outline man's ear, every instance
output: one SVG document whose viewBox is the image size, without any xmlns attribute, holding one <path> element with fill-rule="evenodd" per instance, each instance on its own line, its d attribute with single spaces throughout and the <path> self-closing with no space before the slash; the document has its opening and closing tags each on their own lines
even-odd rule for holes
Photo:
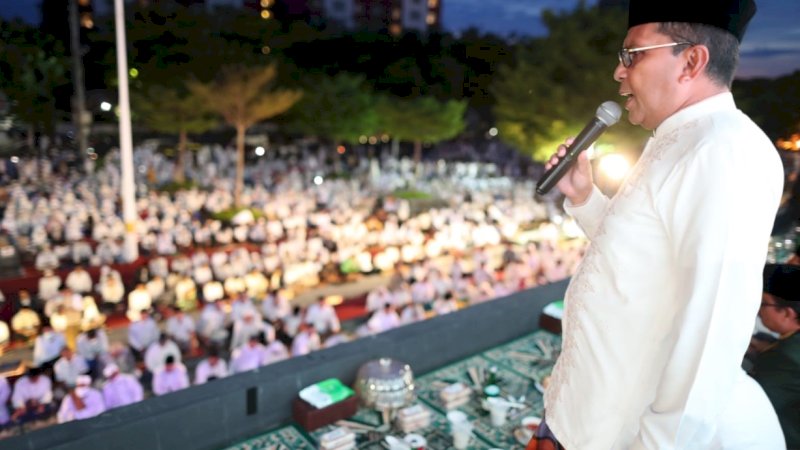
<svg viewBox="0 0 800 450">
<path fill-rule="evenodd" d="M 685 50 L 683 54 L 684 60 L 684 66 L 682 70 L 681 77 L 681 81 L 687 81 L 695 79 L 703 73 L 704 73 L 709 61 L 709 53 L 708 48 L 704 45 L 694 45 Z"/>
</svg>

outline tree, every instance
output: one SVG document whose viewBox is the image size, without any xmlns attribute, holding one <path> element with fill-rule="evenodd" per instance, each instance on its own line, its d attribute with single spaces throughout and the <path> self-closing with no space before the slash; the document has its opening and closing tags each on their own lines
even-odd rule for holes
<svg viewBox="0 0 800 450">
<path fill-rule="evenodd" d="M 618 86 L 611 76 L 617 63 L 615 54 L 624 38 L 626 28 L 624 13 L 616 9 L 603 9 L 581 5 L 574 11 L 561 14 L 545 12 L 542 19 L 549 30 L 548 36 L 533 41 L 529 46 L 519 47 L 516 64 L 500 66 L 490 89 L 497 99 L 494 110 L 500 137 L 507 143 L 539 161 L 545 161 L 565 137 L 576 134 L 593 115 L 598 106 L 604 101 L 618 98 Z M 638 137 L 642 134 L 623 123 L 610 130 L 603 139 L 610 142 L 622 143 L 624 138 Z"/>
<path fill-rule="evenodd" d="M 55 128 L 55 122 L 59 119 L 54 91 L 64 87 L 68 82 L 67 74 L 68 61 L 64 55 L 64 49 L 50 37 L 42 34 L 36 30 L 21 23 L 0 21 L 0 77 L 0 88 L 10 97 L 10 112 L 26 124 L 28 146 L 33 147 L 35 133 L 39 130 L 53 135 Z"/>
<path fill-rule="evenodd" d="M 467 105 L 466 100 L 451 100 L 444 102 L 440 102 L 431 97 L 420 97 L 412 99 L 403 99 L 395 97 L 384 96 L 377 102 L 378 114 L 380 118 L 380 129 L 395 139 L 401 141 L 410 141 L 414 143 L 414 160 L 417 164 L 422 160 L 422 143 L 436 143 L 453 138 L 463 131 L 465 124 L 464 116 Z"/>
<path fill-rule="evenodd" d="M 356 143 L 361 136 L 374 134 L 377 126 L 377 118 L 374 107 L 374 97 L 370 88 L 366 86 L 364 76 L 342 72 L 332 77 L 323 75 L 309 77 L 303 85 L 304 96 L 288 115 L 289 128 L 307 135 L 328 139 L 337 144 L 341 142 Z"/>
<path fill-rule="evenodd" d="M 217 79 L 208 83 L 193 81 L 188 84 L 190 91 L 205 101 L 209 108 L 219 114 L 227 124 L 235 128 L 236 132 L 237 159 L 234 198 L 235 206 L 239 207 L 244 183 L 245 136 L 247 129 L 258 122 L 280 115 L 293 106 L 302 96 L 302 90 L 274 90 L 271 86 L 277 74 L 277 67 L 273 64 L 265 67 L 253 67 L 233 66 L 223 67 Z"/>
<path fill-rule="evenodd" d="M 800 110 L 797 106 L 800 102 L 800 70 L 791 74 L 774 79 L 766 79 L 736 80 L 733 85 L 733 92 L 739 107 L 758 124 L 773 141 L 782 138 L 786 138 L 795 133 L 800 132 Z"/>
<path fill-rule="evenodd" d="M 178 152 L 174 176 L 176 182 L 181 183 L 185 181 L 184 165 L 189 133 L 202 133 L 209 130 L 215 126 L 217 122 L 211 114 L 203 98 L 188 92 L 181 92 L 176 89 L 171 89 L 161 86 L 153 86 L 143 94 L 135 95 L 132 101 L 136 117 L 140 120 L 149 128 L 155 131 L 179 135 Z"/>
</svg>

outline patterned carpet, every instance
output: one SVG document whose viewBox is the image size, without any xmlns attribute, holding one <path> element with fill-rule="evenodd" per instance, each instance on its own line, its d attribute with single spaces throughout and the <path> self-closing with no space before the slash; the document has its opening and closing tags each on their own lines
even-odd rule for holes
<svg viewBox="0 0 800 450">
<path fill-rule="evenodd" d="M 474 393 L 469 403 L 457 409 L 467 414 L 474 427 L 474 434 L 468 449 L 493 449 L 520 450 L 524 448 L 513 433 L 520 425 L 520 419 L 527 416 L 541 417 L 543 410 L 540 380 L 549 374 L 562 344 L 559 336 L 541 330 L 531 334 L 423 375 L 416 375 L 417 400 L 432 412 L 431 426 L 415 432 L 427 438 L 427 450 L 444 450 L 452 448 L 452 441 L 446 417 L 447 412 L 439 396 L 440 389 L 457 381 L 472 387 L 475 374 L 489 374 L 494 366 L 502 396 L 526 406 L 511 409 L 506 424 L 498 428 L 491 424 L 490 414 L 482 405 L 481 397 Z M 318 443 L 321 436 L 337 427 L 330 425 L 308 433 L 298 426 L 291 424 L 250 439 L 225 450 L 297 450 L 318 448 Z M 376 430 L 357 433 L 357 446 L 359 450 L 385 449 L 384 437 L 386 433 Z M 383 421 L 377 412 L 362 408 L 348 421 L 374 428 L 379 428 Z M 394 429 L 389 432 L 402 438 L 402 431 Z"/>
</svg>

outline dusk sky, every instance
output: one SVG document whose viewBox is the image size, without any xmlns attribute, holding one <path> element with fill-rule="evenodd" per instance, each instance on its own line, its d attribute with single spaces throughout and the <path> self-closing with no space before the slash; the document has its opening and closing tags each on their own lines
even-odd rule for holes
<svg viewBox="0 0 800 450">
<path fill-rule="evenodd" d="M 757 0 L 758 12 L 751 23 L 741 48 L 741 61 L 738 76 L 744 78 L 764 76 L 771 77 L 789 74 L 800 69 L 800 0 Z M 442 21 L 445 28 L 455 32 L 473 26 L 485 31 L 505 36 L 512 34 L 538 36 L 546 32 L 540 20 L 542 9 L 564 10 L 573 8 L 579 0 L 442 0 L 443 15 Z M 7 18 L 19 17 L 31 23 L 38 23 L 38 0 L 0 0 L 0 16 Z M 590 5 L 597 0 L 587 0 Z"/>
</svg>

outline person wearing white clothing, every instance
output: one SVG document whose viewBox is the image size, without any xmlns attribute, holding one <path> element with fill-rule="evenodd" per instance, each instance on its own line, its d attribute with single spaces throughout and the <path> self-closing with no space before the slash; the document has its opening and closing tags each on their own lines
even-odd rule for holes
<svg viewBox="0 0 800 450">
<path fill-rule="evenodd" d="M 175 359 L 173 355 L 169 355 L 165 359 L 160 369 L 153 374 L 153 393 L 158 396 L 184 389 L 190 386 L 187 370 L 184 365 Z"/>
<path fill-rule="evenodd" d="M 60 355 L 62 350 L 66 345 L 66 340 L 62 332 L 54 331 L 49 323 L 45 321 L 42 325 L 42 333 L 34 340 L 33 359 L 34 366 L 46 366 L 49 364 L 53 364 Z"/>
<path fill-rule="evenodd" d="M 103 370 L 103 374 L 107 381 L 103 386 L 103 395 L 106 408 L 110 409 L 142 401 L 144 392 L 141 383 L 132 374 L 121 373 L 116 364 L 108 363 Z"/>
<path fill-rule="evenodd" d="M 225 360 L 219 357 L 219 354 L 216 350 L 209 352 L 208 357 L 199 363 L 195 370 L 195 379 L 194 384 L 197 385 L 203 384 L 209 381 L 226 377 L 229 373 L 228 365 Z"/>
<path fill-rule="evenodd" d="M 176 362 L 181 363 L 181 351 L 175 342 L 169 339 L 167 335 L 162 333 L 159 337 L 157 341 L 149 345 L 144 356 L 144 362 L 147 369 L 153 374 L 163 368 L 165 359 L 171 356 Z"/>
<path fill-rule="evenodd" d="M 74 292 L 81 294 L 85 294 L 91 292 L 93 284 L 90 274 L 81 266 L 79 265 L 68 274 L 65 280 L 65 286 L 69 288 Z"/>
<path fill-rule="evenodd" d="M 16 421 L 20 421 L 37 417 L 45 414 L 52 409 L 53 398 L 52 383 L 49 377 L 42 374 L 42 369 L 37 367 L 28 368 L 27 374 L 21 377 L 15 382 L 11 398 L 12 407 L 14 411 L 11 418 Z"/>
<path fill-rule="evenodd" d="M 341 329 L 340 322 L 333 307 L 325 302 L 325 298 L 319 295 L 317 302 L 309 306 L 306 312 L 305 320 L 314 326 L 318 333 L 322 336 L 332 333 L 338 333 Z"/>
<path fill-rule="evenodd" d="M 260 337 L 256 335 L 251 335 L 247 342 L 234 350 L 231 355 L 230 366 L 230 370 L 232 374 L 239 373 L 252 370 L 263 365 L 267 357 L 266 352 L 266 348 L 260 341 Z"/>
<path fill-rule="evenodd" d="M 730 91 L 740 39 L 755 8 L 751 0 L 726 0 L 701 7 L 695 1 L 630 1 L 629 27 L 614 76 L 626 101 L 629 122 L 654 131 L 639 160 L 613 198 L 609 199 L 593 184 L 590 162 L 584 151 L 556 185 L 566 197 L 565 206 L 592 242 L 576 274 L 572 277 L 564 300 L 563 347 L 545 393 L 544 427 L 567 449 L 784 449 L 785 445 L 777 417 L 762 389 L 740 368 L 761 300 L 762 271 L 770 235 L 783 188 L 783 167 L 772 142 L 735 104 Z M 556 153 L 563 157 L 567 148 L 562 144 Z"/>
<path fill-rule="evenodd" d="M 228 333 L 225 327 L 227 320 L 227 314 L 221 309 L 217 303 L 212 302 L 205 305 L 201 311 L 197 326 L 197 334 L 205 346 L 220 345 L 228 338 Z"/>
<path fill-rule="evenodd" d="M 321 347 L 321 340 L 319 334 L 313 326 L 307 323 L 303 322 L 300 326 L 299 332 L 294 338 L 292 342 L 291 351 L 292 357 L 301 356 L 320 349 Z"/>
<path fill-rule="evenodd" d="M 246 343 L 250 336 L 257 335 L 264 335 L 267 342 L 272 342 L 275 338 L 275 329 L 270 325 L 261 320 L 260 316 L 248 310 L 241 320 L 237 320 L 233 325 L 231 343 L 231 349 L 238 348 Z"/>
<path fill-rule="evenodd" d="M 382 309 L 375 311 L 370 319 L 368 320 L 367 325 L 368 330 L 373 333 L 380 333 L 397 327 L 401 325 L 400 317 L 392 304 L 387 302 Z"/>
<path fill-rule="evenodd" d="M 141 312 L 140 319 L 130 324 L 128 328 L 128 343 L 133 350 L 138 353 L 136 356 L 138 360 L 151 343 L 158 341 L 160 334 L 160 330 L 157 324 L 146 310 Z"/>
<path fill-rule="evenodd" d="M 10 418 L 9 411 L 7 405 L 11 395 L 11 388 L 6 377 L 4 376 L 0 376 L 0 426 L 4 425 L 9 422 Z"/>
<path fill-rule="evenodd" d="M 264 356 L 263 364 L 266 365 L 281 361 L 289 358 L 290 356 L 289 351 L 285 344 L 279 340 L 275 339 L 267 345 L 265 349 Z"/>
<path fill-rule="evenodd" d="M 285 319 L 291 312 L 291 308 L 289 302 L 281 290 L 272 290 L 264 299 L 262 303 L 262 311 L 264 318 L 268 320 L 271 323 Z"/>
<path fill-rule="evenodd" d="M 192 343 L 195 338 L 196 327 L 193 319 L 178 308 L 173 308 L 173 315 L 167 320 L 166 327 L 166 333 L 176 342 L 183 352 L 187 352 L 191 349 Z"/>
<path fill-rule="evenodd" d="M 63 399 L 57 414 L 58 423 L 64 423 L 75 420 L 81 420 L 93 417 L 105 412 L 106 408 L 102 394 L 97 390 L 91 387 L 91 378 L 87 375 L 82 375 L 76 380 L 76 385 Z"/>
<path fill-rule="evenodd" d="M 89 367 L 86 361 L 82 356 L 74 354 L 72 350 L 68 348 L 64 348 L 61 353 L 62 356 L 56 362 L 54 366 L 54 377 L 56 381 L 61 383 L 68 388 L 74 387 L 79 376 L 85 374 L 89 371 Z"/>
</svg>

